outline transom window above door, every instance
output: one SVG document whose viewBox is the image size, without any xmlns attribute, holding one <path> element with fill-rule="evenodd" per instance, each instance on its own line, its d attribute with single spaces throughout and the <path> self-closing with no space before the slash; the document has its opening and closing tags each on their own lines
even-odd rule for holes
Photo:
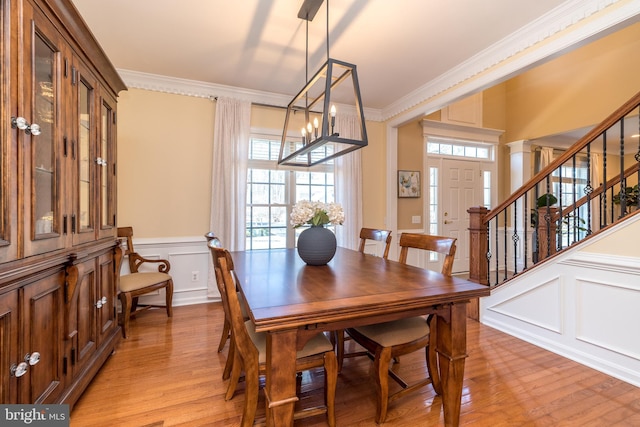
<svg viewBox="0 0 640 427">
<path fill-rule="evenodd" d="M 493 159 L 493 147 L 489 145 L 476 143 L 475 142 L 434 137 L 428 137 L 427 144 L 427 153 L 447 156 L 462 157 L 477 159 L 482 159 L 489 160 Z"/>
</svg>

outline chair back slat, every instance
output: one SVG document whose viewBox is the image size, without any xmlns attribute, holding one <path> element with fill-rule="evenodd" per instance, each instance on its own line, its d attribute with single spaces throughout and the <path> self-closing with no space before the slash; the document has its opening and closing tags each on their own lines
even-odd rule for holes
<svg viewBox="0 0 640 427">
<path fill-rule="evenodd" d="M 372 240 L 376 241 L 385 242 L 385 247 L 384 252 L 382 257 L 387 260 L 390 247 L 391 240 L 392 238 L 390 230 L 386 230 L 366 228 L 362 228 L 360 232 L 360 239 L 359 251 L 364 253 L 365 245 L 367 240 Z"/>
<path fill-rule="evenodd" d="M 442 274 L 449 276 L 452 274 L 453 263 L 455 258 L 456 246 L 455 244 L 457 239 L 448 237 L 415 233 L 402 233 L 400 237 L 400 243 L 401 249 L 399 258 L 399 262 L 406 263 L 409 248 L 413 248 L 435 252 L 445 255 L 442 270 Z"/>
</svg>

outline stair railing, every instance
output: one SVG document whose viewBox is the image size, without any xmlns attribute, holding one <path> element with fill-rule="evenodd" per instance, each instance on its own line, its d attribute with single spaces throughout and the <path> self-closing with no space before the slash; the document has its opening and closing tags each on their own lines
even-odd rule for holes
<svg viewBox="0 0 640 427">
<path fill-rule="evenodd" d="M 640 177 L 640 93 L 638 93 L 578 141 L 495 208 L 490 211 L 483 207 L 470 207 L 470 280 L 493 286 L 499 285 L 519 274 L 635 213 L 640 207 L 639 181 Z"/>
</svg>

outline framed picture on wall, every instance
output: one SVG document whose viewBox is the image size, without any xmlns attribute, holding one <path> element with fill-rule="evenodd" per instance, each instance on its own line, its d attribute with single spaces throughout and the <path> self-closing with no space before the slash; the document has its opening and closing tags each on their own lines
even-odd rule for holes
<svg viewBox="0 0 640 427">
<path fill-rule="evenodd" d="M 398 170 L 398 198 L 416 198 L 420 197 L 421 192 L 421 188 L 420 171 L 416 171 Z"/>
</svg>

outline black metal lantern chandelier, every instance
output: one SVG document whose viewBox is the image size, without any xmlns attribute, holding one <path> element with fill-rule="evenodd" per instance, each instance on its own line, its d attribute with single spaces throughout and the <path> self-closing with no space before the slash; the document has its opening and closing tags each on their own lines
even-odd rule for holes
<svg viewBox="0 0 640 427">
<path fill-rule="evenodd" d="M 329 57 L 329 6 L 327 1 L 327 61 L 315 74 L 306 84 L 288 105 L 286 113 L 278 162 L 279 165 L 298 166 L 307 167 L 322 163 L 358 149 L 367 146 L 368 142 L 357 74 L 355 65 L 334 59 Z M 355 135 L 340 135 L 340 129 L 336 125 L 336 117 L 342 107 L 353 106 L 358 123 Z M 306 39 L 307 45 L 306 57 L 308 74 L 308 26 L 324 0 L 305 0 L 298 14 L 299 19 L 306 19 L 307 31 Z M 293 117 L 298 114 L 302 114 L 304 119 L 301 125 L 301 120 Z"/>
</svg>

